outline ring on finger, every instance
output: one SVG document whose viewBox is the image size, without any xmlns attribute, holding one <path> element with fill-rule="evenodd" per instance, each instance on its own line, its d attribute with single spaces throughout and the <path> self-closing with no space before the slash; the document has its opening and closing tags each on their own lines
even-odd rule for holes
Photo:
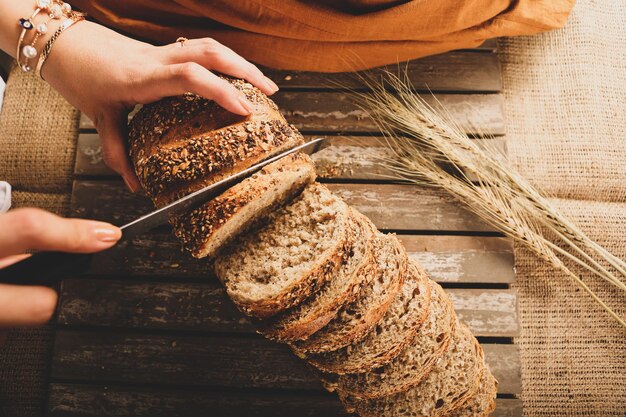
<svg viewBox="0 0 626 417">
<path fill-rule="evenodd" d="M 180 45 L 182 48 L 187 40 L 188 42 L 188 38 L 184 37 L 178 37 L 176 40 L 177 43 L 180 43 Z"/>
</svg>

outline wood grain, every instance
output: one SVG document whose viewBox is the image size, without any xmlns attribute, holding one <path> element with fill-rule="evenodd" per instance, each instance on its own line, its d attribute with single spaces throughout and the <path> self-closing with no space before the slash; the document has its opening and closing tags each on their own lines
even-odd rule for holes
<svg viewBox="0 0 626 417">
<path fill-rule="evenodd" d="M 379 132 L 378 128 L 368 114 L 357 107 L 351 94 L 341 91 L 335 92 L 283 91 L 277 93 L 272 97 L 288 121 L 293 124 L 304 133 L 313 132 L 324 132 L 329 134 Z M 488 132 L 494 135 L 504 135 L 504 121 L 502 111 L 502 97 L 497 94 L 434 94 L 436 96 L 424 95 L 424 99 L 432 105 L 436 105 L 436 100 L 449 111 L 454 121 L 467 133 L 473 134 Z M 92 131 L 96 129 L 90 119 L 82 114 L 79 126 L 82 131 Z M 481 132 L 476 132 L 478 126 Z"/>
<path fill-rule="evenodd" d="M 49 417 L 98 417 L 105 416 L 128 417 L 205 417 L 209 415 L 227 417 L 347 417 L 335 395 L 328 393 L 313 394 L 309 393 L 253 391 L 247 389 L 223 391 L 216 391 L 212 389 L 188 390 L 182 389 L 164 389 L 140 387 L 122 387 L 113 385 L 84 385 L 55 383 L 50 385 L 49 410 Z M 499 399 L 495 400 L 497 407 L 491 417 L 522 417 L 521 399 Z"/>
<path fill-rule="evenodd" d="M 450 195 L 438 190 L 414 185 L 394 184 L 328 184 L 329 188 L 353 207 L 369 217 L 380 230 L 400 230 L 486 232 L 495 231 L 490 226 L 463 207 Z M 103 181 L 82 180 L 74 182 L 72 197 L 72 206 L 77 217 L 109 221 L 121 225 L 153 210 L 153 206 L 149 199 L 130 193 L 121 181 Z"/>
<path fill-rule="evenodd" d="M 401 64 L 384 66 L 373 70 L 357 73 L 324 73 L 300 71 L 287 71 L 262 68 L 264 74 L 274 80 L 282 90 L 293 89 L 335 89 L 339 87 L 354 89 L 365 89 L 362 78 L 364 76 L 380 77 L 385 70 L 395 74 L 406 74 L 416 90 L 439 92 L 443 91 L 470 92 L 474 91 L 487 92 L 499 92 L 502 87 L 499 75 L 500 67 L 496 54 L 480 53 L 473 51 L 454 51 L 447 53 L 431 56 Z"/>
<path fill-rule="evenodd" d="M 253 326 L 233 305 L 220 284 L 180 283 L 158 283 L 78 279 L 63 281 L 62 296 L 57 322 L 61 324 L 143 328 L 178 331 L 183 330 L 209 332 L 254 333 Z M 460 289 L 447 289 L 459 317 L 468 324 L 474 333 L 481 336 L 512 337 L 518 334 L 515 292 L 510 290 Z"/>
<path fill-rule="evenodd" d="M 51 375 L 54 379 L 111 383 L 120 382 L 137 384 L 161 381 L 172 384 L 237 388 L 257 388 L 295 390 L 323 390 L 322 385 L 312 371 L 285 346 L 267 340 L 259 336 L 237 338 L 211 335 L 207 336 L 171 335 L 120 332 L 110 333 L 67 330 L 60 329 L 57 333 Z M 499 389 L 501 393 L 519 393 L 519 367 L 517 347 L 512 345 L 483 344 L 486 359 L 494 375 L 500 382 Z"/>
</svg>

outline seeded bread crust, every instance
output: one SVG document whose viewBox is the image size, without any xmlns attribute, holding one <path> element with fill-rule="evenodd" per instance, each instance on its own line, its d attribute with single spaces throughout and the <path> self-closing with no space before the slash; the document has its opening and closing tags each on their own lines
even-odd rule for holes
<svg viewBox="0 0 626 417">
<path fill-rule="evenodd" d="M 242 80 L 224 78 L 243 93 L 253 105 L 253 114 L 245 117 L 228 112 L 214 102 L 193 94 L 167 98 L 152 104 L 145 105 L 130 122 L 129 129 L 130 156 L 141 184 L 157 206 L 164 206 L 174 200 L 244 169 L 265 158 L 302 143 L 303 139 L 299 132 L 285 120 L 274 103 L 252 85 Z"/>
<path fill-rule="evenodd" d="M 453 307 L 449 299 L 440 286 L 433 281 L 429 280 L 431 288 L 431 303 L 427 318 L 416 337 L 404 351 L 388 364 L 365 373 L 355 374 L 348 374 L 340 376 L 334 381 L 326 380 L 324 385 L 331 391 L 339 389 L 344 395 L 360 399 L 367 399 L 388 396 L 404 391 L 419 384 L 428 374 L 436 363 L 444 354 L 449 347 L 456 324 L 456 318 Z"/>
<path fill-rule="evenodd" d="M 312 335 L 308 339 L 291 343 L 292 349 L 301 359 L 311 354 L 316 354 L 338 350 L 364 338 L 367 334 L 382 318 L 402 287 L 408 267 L 408 260 L 406 252 L 397 238 L 393 235 L 386 235 L 378 233 L 373 242 L 374 257 L 372 266 L 375 270 L 370 281 L 364 283 L 355 301 L 344 306 L 327 325 Z"/>
<path fill-rule="evenodd" d="M 451 345 L 446 353 L 429 374 L 420 384 L 406 391 L 390 396 L 367 400 L 360 400 L 340 394 L 340 398 L 349 412 L 356 412 L 362 417 L 437 417 L 447 415 L 457 410 L 478 392 L 480 382 L 484 368 L 484 359 L 482 349 L 467 327 L 462 324 L 458 324 Z"/>
<path fill-rule="evenodd" d="M 478 392 L 457 410 L 452 412 L 448 417 L 486 417 L 494 411 L 496 406 L 495 401 L 497 393 L 497 381 L 486 365 L 482 375 L 479 387 Z"/>
<path fill-rule="evenodd" d="M 373 263 L 373 240 L 377 231 L 371 222 L 364 216 L 355 210 L 351 209 L 351 215 L 354 222 L 354 228 L 355 238 L 352 245 L 335 276 L 317 293 L 299 305 L 274 318 L 258 323 L 258 330 L 268 338 L 284 342 L 305 339 L 327 324 L 344 305 L 352 302 L 358 294 L 361 284 L 370 280 L 374 272 Z"/>
<path fill-rule="evenodd" d="M 349 207 L 320 183 L 314 183 L 309 185 L 295 201 L 273 214 L 267 225 L 254 235 L 244 236 L 234 241 L 224 253 L 216 258 L 215 267 L 216 274 L 226 288 L 229 295 L 235 304 L 243 313 L 258 319 L 265 319 L 282 312 L 300 303 L 319 290 L 326 282 L 332 278 L 341 264 L 352 243 L 353 236 L 351 232 Z M 245 280 L 255 283 L 267 281 L 267 277 L 241 276 L 241 267 L 249 256 L 249 250 L 265 240 L 273 240 L 277 232 L 273 227 L 274 222 L 281 216 L 291 217 L 295 223 L 305 221 L 311 216 L 305 212 L 296 218 L 290 210 L 305 198 L 314 198 L 312 196 L 322 196 L 329 204 L 334 204 L 338 207 L 332 218 L 327 218 L 325 222 L 334 222 L 334 229 L 338 229 L 337 238 L 327 252 L 319 254 L 319 259 L 315 260 L 312 267 L 277 294 L 270 297 L 257 299 L 250 294 L 237 290 L 235 282 Z M 302 232 L 296 227 L 294 233 Z M 261 266 L 265 261 L 260 259 Z M 327 212 L 324 216 L 330 216 Z"/>
<path fill-rule="evenodd" d="M 213 257 L 221 247 L 227 244 L 261 218 L 279 207 L 299 193 L 308 184 L 315 180 L 315 167 L 308 155 L 299 153 L 287 156 L 267 166 L 257 173 L 232 187 L 219 196 L 198 208 L 170 220 L 175 236 L 180 240 L 185 248 L 196 258 Z"/>
<path fill-rule="evenodd" d="M 421 326 L 427 316 L 430 304 L 430 286 L 425 274 L 411 263 L 408 269 L 408 274 L 400 291 L 396 296 L 385 317 L 361 340 L 344 348 L 335 351 L 312 355 L 308 355 L 304 358 L 313 366 L 325 372 L 330 372 L 341 375 L 351 373 L 362 373 L 382 366 L 390 362 L 404 350 L 415 338 Z"/>
</svg>

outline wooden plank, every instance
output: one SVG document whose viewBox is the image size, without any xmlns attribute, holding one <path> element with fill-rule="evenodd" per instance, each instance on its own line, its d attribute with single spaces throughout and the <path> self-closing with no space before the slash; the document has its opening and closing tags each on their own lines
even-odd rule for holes
<svg viewBox="0 0 626 417">
<path fill-rule="evenodd" d="M 369 217 L 379 229 L 390 230 L 408 230 L 482 232 L 494 232 L 493 228 L 463 207 L 450 195 L 435 189 L 413 185 L 399 184 L 328 184 L 329 188 L 353 207 Z M 121 181 L 104 181 L 81 180 L 73 182 L 72 203 L 75 216 L 79 217 L 109 221 L 118 224 L 123 224 L 155 209 L 149 199 L 129 193 Z"/>
<path fill-rule="evenodd" d="M 361 73 L 326 73 L 299 71 L 287 71 L 262 68 L 263 72 L 277 83 L 281 89 L 335 89 L 339 87 L 354 89 L 365 88 L 362 78 L 364 76 L 380 77 L 385 70 L 395 74 L 407 75 L 415 89 L 435 92 L 448 91 L 464 91 L 497 92 L 501 90 L 501 84 L 499 60 L 496 54 L 490 54 L 466 51 L 454 51 L 446 53 L 422 58 L 403 63 L 385 66 Z"/>
<path fill-rule="evenodd" d="M 193 386 L 210 386 L 236 388 L 254 388 L 322 390 L 321 384 L 305 363 L 299 359 L 284 345 L 266 340 L 260 336 L 250 337 L 240 337 L 171 335 L 119 332 L 109 333 L 81 331 L 58 329 L 56 335 L 51 373 L 52 379 L 98 382 L 150 383 L 155 381 Z M 517 347 L 513 345 L 482 344 L 486 358 L 495 377 L 500 381 L 499 392 L 511 394 L 519 393 L 519 365 Z"/>
<path fill-rule="evenodd" d="M 321 178 L 347 180 L 387 180 L 392 173 L 381 166 L 380 162 L 382 158 L 391 156 L 391 152 L 386 149 L 383 138 L 368 136 L 327 136 L 327 142 L 328 146 L 313 155 L 317 168 L 318 174 Z M 78 139 L 74 174 L 79 176 L 100 177 L 118 177 L 116 173 L 104 164 L 99 136 L 95 133 L 81 133 Z M 488 144 L 506 154 L 506 139 L 502 137 L 491 139 L 475 139 L 479 145 Z M 311 139 L 320 135 L 306 135 L 306 139 Z"/>
<path fill-rule="evenodd" d="M 58 323 L 66 325 L 84 325 L 212 332 L 254 333 L 253 326 L 233 305 L 222 287 L 216 283 L 162 283 L 92 280 L 84 279 L 64 280 L 58 318 Z M 475 334 L 481 336 L 506 337 L 516 336 L 518 332 L 516 305 L 516 293 L 511 290 L 465 289 L 446 289 L 452 300 L 459 317 L 468 324 Z"/>
<path fill-rule="evenodd" d="M 381 163 L 384 159 L 393 157 L 393 153 L 384 143 L 384 139 L 377 137 L 356 136 L 350 137 L 340 136 L 338 137 L 329 137 L 327 141 L 328 146 L 313 155 L 319 177 L 326 179 L 355 180 L 374 180 L 379 181 L 394 180 L 395 176 L 393 172 L 385 167 Z M 506 155 L 506 138 L 501 137 L 490 139 L 474 139 L 479 146 L 488 146 Z"/>
<path fill-rule="evenodd" d="M 134 387 L 108 386 L 52 383 L 49 390 L 48 417 L 98 417 L 105 416 L 128 417 L 204 417 L 208 415 L 238 417 L 332 417 L 347 416 L 335 395 L 328 393 L 313 394 L 309 393 L 275 392 L 252 392 L 248 390 L 216 391 L 212 389 L 193 390 Z M 496 409 L 489 417 L 522 417 L 522 405 L 520 399 L 505 399 L 497 398 Z"/>
<path fill-rule="evenodd" d="M 515 280 L 512 246 L 510 240 L 503 238 L 467 236 L 442 236 L 398 235 L 410 256 L 421 264 L 436 282 L 471 283 L 491 283 L 508 284 Z M 128 242 L 124 242 L 112 249 L 96 255 L 90 274 L 104 276 L 151 277 L 167 277 L 171 279 L 199 280 L 206 282 L 214 279 L 211 266 L 206 260 L 196 259 L 181 250 L 180 244 L 169 230 L 159 229 L 145 234 Z"/>
<path fill-rule="evenodd" d="M 465 236 L 428 236 L 398 235 L 400 240 L 408 251 L 410 257 L 422 265 L 432 278 L 438 282 L 471 283 L 499 283 L 506 284 L 514 282 L 515 278 L 512 242 L 506 238 L 475 237 Z"/>
<path fill-rule="evenodd" d="M 378 129 L 370 117 L 354 103 L 352 94 L 344 92 L 317 92 L 303 91 L 299 92 L 283 91 L 277 93 L 272 97 L 283 113 L 288 121 L 304 132 L 323 132 L 331 134 L 368 132 L 379 133 Z M 490 132 L 494 135 L 504 135 L 504 122 L 502 110 L 502 97 L 498 94 L 436 94 L 435 96 L 450 113 L 453 119 L 468 133 Z M 79 128 L 84 131 L 91 131 L 95 129 L 93 124 L 86 116 L 81 115 Z M 423 95 L 426 101 L 435 106 L 435 97 L 428 95 Z M 475 131 L 480 127 L 480 132 Z"/>
<path fill-rule="evenodd" d="M 249 389 L 231 390 L 225 392 L 212 389 L 192 390 L 137 387 L 118 387 L 109 385 L 105 386 L 54 383 L 50 385 L 47 417 L 100 417 L 104 416 L 127 417 L 203 417 L 211 416 L 227 417 L 334 417 L 347 416 L 336 396 L 327 392 L 302 393 L 281 391 L 267 392 L 253 392 Z"/>
<path fill-rule="evenodd" d="M 333 134 L 351 132 L 379 132 L 378 128 L 366 112 L 360 109 L 354 102 L 353 96 L 348 93 L 336 92 L 279 92 L 273 98 L 285 116 L 288 121 L 304 132 L 328 132 Z M 476 127 L 480 128 L 480 132 L 489 132 L 495 135 L 504 135 L 504 123 L 502 109 L 502 97 L 497 94 L 435 94 L 436 98 L 449 112 L 451 116 L 466 133 L 478 133 Z M 436 107 L 435 98 L 430 95 L 423 95 L 426 101 Z"/>
</svg>

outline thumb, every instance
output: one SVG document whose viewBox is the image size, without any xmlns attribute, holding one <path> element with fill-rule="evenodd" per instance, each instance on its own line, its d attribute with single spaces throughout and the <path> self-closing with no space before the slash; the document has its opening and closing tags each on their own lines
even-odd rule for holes
<svg viewBox="0 0 626 417">
<path fill-rule="evenodd" d="M 0 216 L 0 228 L 3 232 L 0 236 L 0 258 L 23 253 L 31 249 L 40 250 L 55 250 L 69 252 L 90 253 L 106 249 L 114 245 L 120 238 L 122 234 L 120 229 L 110 224 L 98 221 L 75 219 L 67 219 L 39 209 L 27 208 L 14 210 Z"/>
<path fill-rule="evenodd" d="M 122 176 L 122 178 L 131 192 L 135 192 L 142 188 L 130 163 L 126 146 L 127 134 L 128 111 L 119 111 L 110 111 L 96 118 L 94 122 L 98 131 L 101 141 L 104 161 L 109 167 Z"/>
</svg>

